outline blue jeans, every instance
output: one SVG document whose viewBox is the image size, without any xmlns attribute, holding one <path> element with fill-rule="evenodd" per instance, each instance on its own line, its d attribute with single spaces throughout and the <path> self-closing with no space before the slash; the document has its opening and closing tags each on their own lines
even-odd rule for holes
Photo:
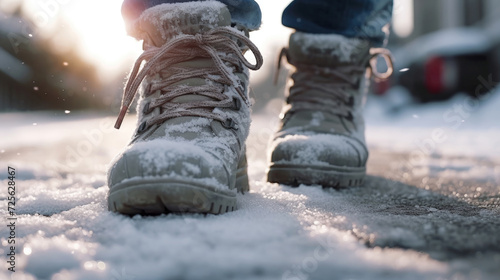
<svg viewBox="0 0 500 280">
<path fill-rule="evenodd" d="M 371 41 L 373 45 L 382 45 L 387 35 L 383 28 L 391 21 L 393 4 L 392 0 L 294 0 L 284 11 L 282 17 L 282 22 L 285 26 L 290 27 L 302 32 L 320 34 L 336 34 L 343 35 L 347 37 L 365 39 Z M 228 6 L 233 22 L 243 25 L 252 30 L 258 29 L 261 22 L 261 11 L 258 4 L 253 0 L 217 0 Z M 132 20 L 138 17 L 145 9 L 159 4 L 167 3 L 190 2 L 194 0 L 125 0 L 122 8 L 122 12 L 126 20 Z"/>
</svg>

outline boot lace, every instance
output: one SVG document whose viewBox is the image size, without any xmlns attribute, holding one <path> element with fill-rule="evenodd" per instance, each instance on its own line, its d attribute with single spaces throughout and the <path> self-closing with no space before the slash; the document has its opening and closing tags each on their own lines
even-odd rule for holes
<svg viewBox="0 0 500 280">
<path fill-rule="evenodd" d="M 391 55 L 387 49 L 379 48 L 374 48 L 370 49 L 369 65 L 344 65 L 331 68 L 300 64 L 296 65 L 297 71 L 291 77 L 295 83 L 290 89 L 287 104 L 293 104 L 293 106 L 288 106 L 286 113 L 290 113 L 301 110 L 318 111 L 326 111 L 352 121 L 355 102 L 354 95 L 346 89 L 359 87 L 359 77 L 364 74 L 367 68 L 370 76 L 374 76 L 376 80 L 384 80 L 390 77 L 393 72 L 393 65 Z M 278 69 L 275 79 L 275 84 L 277 82 L 282 59 L 285 56 L 290 64 L 289 52 L 287 48 L 283 48 L 279 56 L 278 63 Z M 387 63 L 387 72 L 381 73 L 376 70 L 377 60 L 380 55 Z M 315 90 L 315 94 L 310 94 L 310 90 Z"/>
<path fill-rule="evenodd" d="M 202 117 L 220 121 L 223 123 L 229 121 L 219 114 L 214 112 L 214 108 L 231 108 L 240 101 L 225 94 L 228 87 L 233 87 L 245 104 L 250 105 L 244 87 L 233 72 L 236 68 L 242 71 L 243 65 L 252 70 L 257 70 L 262 66 L 263 58 L 257 47 L 243 34 L 233 27 L 218 27 L 203 33 L 192 35 L 183 34 L 176 37 L 160 47 L 146 45 L 142 55 L 137 59 L 123 93 L 121 110 L 114 128 L 119 129 L 128 109 L 132 102 L 143 80 L 148 76 L 160 73 L 161 77 L 165 77 L 158 81 L 151 81 L 145 93 L 146 97 L 159 90 L 162 94 L 146 105 L 145 113 L 149 113 L 159 107 L 161 113 L 143 122 L 141 130 L 169 119 L 185 116 Z M 174 66 L 178 63 L 188 61 L 195 58 L 212 58 L 214 66 L 194 68 Z M 179 103 L 171 101 L 176 98 L 185 95 L 197 95 L 209 97 L 211 100 L 201 101 L 194 101 Z M 207 81 L 205 85 L 196 86 L 176 85 L 176 83 L 189 78 L 203 78 Z M 242 48 L 246 48 L 251 51 L 255 58 L 256 64 L 250 63 L 243 55 Z M 141 70 L 142 61 L 146 62 Z"/>
</svg>

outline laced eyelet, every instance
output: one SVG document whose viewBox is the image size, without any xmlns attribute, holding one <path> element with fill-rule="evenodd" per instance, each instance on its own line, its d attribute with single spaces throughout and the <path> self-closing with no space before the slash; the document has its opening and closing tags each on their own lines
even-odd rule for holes
<svg viewBox="0 0 500 280">
<path fill-rule="evenodd" d="M 354 98 L 352 95 L 349 99 L 348 103 L 345 105 L 352 107 L 353 107 L 355 103 Z"/>
<path fill-rule="evenodd" d="M 149 114 L 154 110 L 151 110 L 150 106 L 151 102 L 147 102 L 144 107 L 142 112 L 144 113 L 142 114 Z"/>
<path fill-rule="evenodd" d="M 243 91 L 244 89 L 245 91 L 245 88 L 246 86 L 244 81 L 240 80 L 238 80 L 239 85 Z"/>
<path fill-rule="evenodd" d="M 235 97 L 233 97 L 233 109 L 237 111 L 239 111 L 241 108 L 241 103 L 240 99 L 239 99 Z"/>
<path fill-rule="evenodd" d="M 150 83 L 148 84 L 147 85 L 145 89 L 145 92 L 143 92 L 147 95 L 149 95 L 151 92 L 152 84 Z"/>
<path fill-rule="evenodd" d="M 142 122 L 137 131 L 139 133 L 140 133 L 144 132 L 147 128 L 147 122 L 145 121 L 143 122 Z"/>
<path fill-rule="evenodd" d="M 226 121 L 222 122 L 221 123 L 224 128 L 229 129 L 238 130 L 237 125 L 236 127 L 236 122 L 231 118 L 227 118 Z"/>
<path fill-rule="evenodd" d="M 236 65 L 236 70 L 238 73 L 242 73 L 244 70 L 244 66 L 242 62 L 240 61 L 238 61 L 238 65 Z"/>
<path fill-rule="evenodd" d="M 354 118 L 351 112 L 350 113 L 349 111 L 347 116 L 344 116 L 347 120 L 352 121 L 353 121 Z"/>
</svg>

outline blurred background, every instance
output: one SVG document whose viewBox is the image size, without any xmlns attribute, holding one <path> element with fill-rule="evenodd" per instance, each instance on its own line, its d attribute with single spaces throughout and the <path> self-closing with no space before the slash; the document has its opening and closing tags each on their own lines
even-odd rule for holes
<svg viewBox="0 0 500 280">
<path fill-rule="evenodd" d="M 117 112 L 126 75 L 135 59 L 141 52 L 141 43 L 126 35 L 120 14 L 121 0 L 89 0 L 85 1 L 67 0 L 0 0 L 0 111 L 59 110 L 67 111 L 82 110 L 98 110 L 111 113 Z M 493 89 L 498 81 L 500 60 L 500 22 L 497 15 L 500 10 L 500 0 L 395 0 L 394 17 L 389 47 L 394 52 L 396 73 L 389 81 L 373 83 L 370 99 L 382 99 L 389 113 L 397 112 L 410 105 L 421 104 L 446 100 L 458 94 L 479 98 Z M 263 13 L 263 24 L 261 30 L 251 35 L 254 42 L 260 47 L 265 59 L 264 69 L 252 75 L 251 95 L 255 100 L 254 113 L 265 109 L 280 110 L 287 75 L 281 73 L 280 85 L 276 86 L 272 83 L 278 53 L 287 42 L 291 30 L 281 26 L 279 13 L 290 1 L 268 1 L 260 0 Z"/>
</svg>

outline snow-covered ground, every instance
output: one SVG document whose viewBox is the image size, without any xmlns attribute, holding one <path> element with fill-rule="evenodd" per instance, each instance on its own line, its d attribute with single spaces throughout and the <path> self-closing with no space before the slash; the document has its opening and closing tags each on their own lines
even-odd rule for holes
<svg viewBox="0 0 500 280">
<path fill-rule="evenodd" d="M 169 215 L 157 217 L 127 217 L 107 212 L 105 175 L 108 162 L 126 145 L 135 123 L 133 115 L 128 118 L 120 131 L 111 128 L 115 117 L 89 113 L 40 112 L 0 114 L 1 137 L 0 142 L 0 215 L 7 224 L 7 167 L 16 168 L 16 273 L 9 272 L 7 262 L 9 229 L 5 226 L 0 227 L 1 279 L 229 279 L 500 279 L 500 131 L 498 126 L 500 97 L 497 93 L 483 104 L 457 113 L 453 109 L 469 101 L 460 96 L 448 102 L 424 107 L 411 107 L 396 115 L 388 115 L 386 100 L 371 99 L 367 106 L 368 140 L 370 147 L 369 176 L 364 186 L 343 190 L 324 190 L 318 186 L 304 186 L 293 188 L 265 182 L 266 146 L 278 120 L 274 107 L 255 115 L 248 147 L 250 162 L 251 193 L 239 196 L 240 210 L 222 215 Z"/>
</svg>

